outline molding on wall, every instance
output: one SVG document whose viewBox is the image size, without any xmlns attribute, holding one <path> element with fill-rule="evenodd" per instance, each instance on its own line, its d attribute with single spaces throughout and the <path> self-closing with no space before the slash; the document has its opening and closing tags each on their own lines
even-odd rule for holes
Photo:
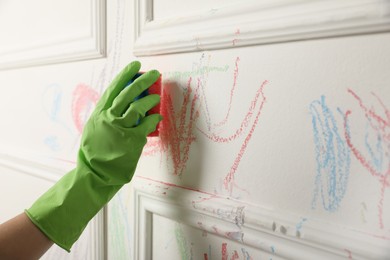
<svg viewBox="0 0 390 260">
<path fill-rule="evenodd" d="M 12 69 L 33 66 L 84 60 L 106 57 L 106 0 L 91 0 L 91 27 L 88 34 L 84 35 L 76 35 L 67 37 L 63 39 L 48 39 L 37 45 L 29 45 L 27 44 L 21 48 L 0 53 L 0 70 Z"/>
<path fill-rule="evenodd" d="M 0 167 L 9 168 L 21 174 L 32 176 L 55 183 L 57 181 L 71 169 L 75 166 L 73 163 L 64 162 L 56 159 L 45 158 L 44 155 L 40 155 L 27 152 L 18 152 L 10 150 L 6 150 L 0 149 Z M 88 254 L 89 258 L 85 260 L 104 260 L 106 247 L 105 246 L 106 237 L 105 226 L 105 216 L 102 209 L 91 221 L 90 224 L 91 227 L 88 233 Z"/>
<path fill-rule="evenodd" d="M 135 0 L 135 36 L 134 55 L 143 56 L 227 48 L 310 39 L 328 37 L 384 32 L 390 31 L 390 0 L 350 0 L 342 1 L 334 0 L 296 1 L 292 0 L 264 1 L 248 1 L 209 10 L 208 12 L 194 13 L 185 17 L 180 15 L 163 20 L 153 20 L 153 0 Z"/>
<path fill-rule="evenodd" d="M 138 177 L 133 180 L 135 197 L 134 210 L 134 223 L 135 237 L 139 238 L 134 240 L 135 259 L 151 259 L 152 253 L 152 243 L 153 213 L 169 219 L 228 239 L 233 240 L 284 259 L 347 259 L 352 252 L 353 259 L 386 259 L 390 253 L 388 245 L 390 238 L 384 239 L 377 234 L 374 236 L 331 223 L 312 219 L 308 219 L 302 222 L 303 217 L 284 212 L 264 208 L 228 198 L 146 178 Z M 276 253 L 271 249 L 277 248 Z"/>
<path fill-rule="evenodd" d="M 12 169 L 20 173 L 32 176 L 49 181 L 54 183 L 59 180 L 62 176 L 75 166 L 75 164 L 63 162 L 59 160 L 49 158 L 42 155 L 35 154 L 31 152 L 19 152 L 11 150 L 6 150 L 0 149 L 0 166 Z"/>
</svg>

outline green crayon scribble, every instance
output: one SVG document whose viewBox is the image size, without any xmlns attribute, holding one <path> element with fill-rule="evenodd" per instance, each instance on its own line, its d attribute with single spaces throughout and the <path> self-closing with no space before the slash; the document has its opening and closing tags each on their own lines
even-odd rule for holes
<svg viewBox="0 0 390 260">
<path fill-rule="evenodd" d="M 190 255 L 187 244 L 187 240 L 185 239 L 183 231 L 180 226 L 180 224 L 176 223 L 175 228 L 175 235 L 176 239 L 179 249 L 181 257 L 182 260 L 188 260 L 190 259 Z"/>
<path fill-rule="evenodd" d="M 108 230 L 109 238 L 108 237 L 109 258 L 121 260 L 129 259 L 131 253 L 129 250 L 131 247 L 127 238 L 127 233 L 126 235 L 125 228 L 124 217 L 121 211 L 119 203 L 120 199 L 118 195 L 115 196 L 110 204 L 108 221 L 109 220 L 108 226 Z"/>
<path fill-rule="evenodd" d="M 229 64 L 224 66 L 202 66 L 197 68 L 197 69 L 190 71 L 173 71 L 164 73 L 164 77 L 168 78 L 171 80 L 178 80 L 184 78 L 192 77 L 207 74 L 211 72 L 227 72 L 229 68 Z"/>
</svg>

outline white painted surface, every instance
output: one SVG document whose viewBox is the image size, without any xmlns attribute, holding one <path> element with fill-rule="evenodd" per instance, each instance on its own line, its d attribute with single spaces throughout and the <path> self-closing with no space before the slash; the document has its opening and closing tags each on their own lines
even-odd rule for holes
<svg viewBox="0 0 390 260">
<path fill-rule="evenodd" d="M 316 182 L 317 168 L 312 107 L 321 113 L 315 118 L 323 122 L 323 112 L 317 102 L 324 96 L 326 104 L 334 116 L 342 144 L 346 147 L 343 120 L 338 108 L 344 113 L 351 111 L 348 123 L 352 144 L 372 163 L 366 140 L 382 161 L 374 166 L 384 175 L 389 163 L 388 140 L 383 139 L 389 130 L 387 124 L 383 132 L 376 132 L 370 126 L 358 101 L 348 89 L 361 98 L 363 104 L 385 118 L 385 110 L 372 93 L 377 94 L 389 111 L 390 59 L 390 34 L 386 30 L 388 1 L 344 1 L 344 5 L 370 6 L 361 13 L 353 12 L 343 20 L 342 12 L 350 9 L 342 7 L 334 21 L 348 21 L 348 17 L 355 17 L 350 25 L 363 35 L 336 37 L 346 31 L 333 31 L 327 27 L 330 16 L 320 22 L 325 30 L 324 38 L 307 40 L 302 19 L 293 38 L 282 38 L 290 31 L 281 27 L 263 27 L 269 29 L 276 28 L 282 43 L 258 42 L 261 31 L 239 30 L 239 20 L 222 18 L 217 22 L 231 21 L 227 30 L 203 27 L 197 18 L 179 28 L 161 23 L 154 29 L 152 15 L 137 13 L 136 2 L 119 0 L 107 3 L 107 58 L 0 71 L 0 122 L 1 166 L 0 183 L 7 181 L 6 192 L 16 198 L 2 202 L 2 220 L 14 215 L 28 204 L 54 180 L 74 165 L 81 128 L 94 104 L 94 96 L 101 94 L 115 74 L 134 57 L 133 52 L 144 55 L 157 54 L 161 55 L 140 57 L 143 71 L 157 67 L 163 74 L 164 89 L 171 95 L 176 115 L 184 115 L 171 122 L 191 129 L 189 139 L 186 131 L 172 133 L 168 151 L 157 139 L 151 139 L 139 164 L 134 184 L 125 186 L 108 207 L 108 259 L 134 259 L 135 254 L 166 255 L 172 259 L 179 259 L 192 253 L 195 259 L 203 259 L 206 253 L 210 259 L 221 259 L 225 242 L 229 258 L 237 251 L 240 259 L 246 259 L 246 252 L 255 257 L 278 259 L 313 259 L 314 254 L 322 258 L 387 259 L 390 247 L 390 192 L 388 187 L 381 196 L 381 184 L 357 158 L 349 147 L 350 169 L 337 172 L 336 176 L 349 177 L 331 182 L 329 167 Z M 177 6 L 178 10 L 158 8 L 155 18 L 161 22 L 185 9 L 184 5 Z M 222 2 L 194 2 L 193 12 L 198 13 Z M 86 233 L 89 238 L 80 241 L 82 251 L 92 255 L 98 247 L 86 249 L 85 242 L 94 241 L 93 235 Z M 199 116 L 190 127 L 190 107 L 197 92 L 194 111 L 199 110 Z M 238 242 L 219 231 L 243 233 L 243 240 Z M 227 214 L 241 207 L 244 214 L 239 226 L 233 214 Z M 183 108 L 183 97 L 189 85 L 193 90 L 188 105 Z M 329 185 L 334 188 L 334 195 L 321 195 L 320 189 Z M 228 137 L 238 133 L 226 143 L 217 142 L 216 136 Z M 42 178 L 16 176 L 15 171 L 26 172 Z M 157 29 L 177 37 L 158 38 Z M 77 97 L 83 92 L 89 99 L 81 102 Z M 372 28 L 383 33 L 364 34 Z M 142 28 L 138 21 L 152 21 Z M 224 183 L 230 172 L 235 179 Z M 139 204 L 140 200 L 147 201 L 147 209 Z M 171 49 L 187 53 L 171 54 Z M 73 254 L 69 259 L 85 259 Z M 382 212 L 378 207 L 383 196 Z M 187 246 L 179 242 L 181 237 L 186 241 Z M 24 163 L 18 167 L 16 157 Z M 309 27 L 313 31 L 317 27 L 311 23 Z M 320 8 L 320 1 L 312 5 Z M 171 0 L 166 6 L 175 6 Z M 383 138 L 378 142 L 377 133 Z M 259 29 L 257 21 L 252 25 Z M 182 36 L 190 37 L 184 42 Z M 329 148 L 320 150 L 329 153 Z"/>
<path fill-rule="evenodd" d="M 129 238 L 121 236 L 130 243 L 133 239 L 135 259 L 147 259 L 165 253 L 173 259 L 204 259 L 205 255 L 224 259 L 222 244 L 233 247 L 236 240 L 243 248 L 250 248 L 254 260 L 267 253 L 274 258 L 291 259 L 387 259 L 390 255 L 390 216 L 388 183 L 389 179 L 390 144 L 388 140 L 389 124 L 386 114 L 389 108 L 390 93 L 388 89 L 390 78 L 386 70 L 390 65 L 389 33 L 364 34 L 368 31 L 389 31 L 388 1 L 302 1 L 293 5 L 284 6 L 287 2 L 247 2 L 210 9 L 206 12 L 196 8 L 193 15 L 182 15 L 179 6 L 175 17 L 172 9 L 157 18 L 149 11 L 155 1 L 136 1 L 135 54 L 143 56 L 143 63 L 163 70 L 164 89 L 171 97 L 174 111 L 164 116 L 174 127 L 165 139 L 151 139 L 138 168 L 138 177 L 134 182 L 135 196 L 131 189 L 123 191 L 115 203 L 129 205 L 129 200 L 134 199 L 134 212 L 126 214 L 126 209 L 121 214 L 129 221 L 134 219 L 134 236 Z M 240 208 L 242 223 L 238 223 L 234 213 Z M 240 249 L 236 248 L 239 259 L 247 259 Z M 177 224 L 186 232 L 178 234 Z M 236 253 L 232 249 L 226 257 L 230 258 Z M 186 101 L 189 88 L 193 91 Z M 330 135 L 334 138 L 326 143 Z M 231 234 L 241 234 L 238 238 Z"/>
<path fill-rule="evenodd" d="M 104 57 L 106 48 L 105 33 L 105 1 L 101 0 L 85 1 L 81 2 L 77 1 L 54 1 L 42 0 L 25 2 L 5 0 L 0 3 L 0 69 L 20 68 L 20 67 L 89 59 Z"/>
</svg>

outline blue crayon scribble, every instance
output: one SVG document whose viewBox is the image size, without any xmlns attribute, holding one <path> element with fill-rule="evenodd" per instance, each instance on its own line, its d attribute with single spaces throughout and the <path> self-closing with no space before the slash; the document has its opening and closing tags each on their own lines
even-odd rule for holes
<svg viewBox="0 0 390 260">
<path fill-rule="evenodd" d="M 335 117 L 325 101 L 325 96 L 322 95 L 320 100 L 313 101 L 309 106 L 312 117 L 312 122 L 314 138 L 317 169 L 315 181 L 315 185 L 314 196 L 312 202 L 312 208 L 315 208 L 319 195 L 321 198 L 324 209 L 330 212 L 334 212 L 338 209 L 343 198 L 346 192 L 350 170 L 350 150 L 343 136 L 343 129 L 339 131 Z M 345 118 L 343 112 L 338 108 L 337 111 L 341 114 L 343 126 Z M 349 136 L 349 127 L 347 123 L 346 128 Z"/>
<path fill-rule="evenodd" d="M 372 127 L 369 127 L 369 124 L 367 124 L 365 138 L 365 146 L 368 153 L 371 159 L 370 161 L 376 172 L 382 172 L 383 168 L 384 150 L 383 151 L 382 141 L 382 137 L 380 133 L 375 131 L 373 131 Z"/>
<path fill-rule="evenodd" d="M 72 131 L 68 125 L 67 126 L 66 121 L 61 118 L 61 110 L 64 109 L 63 100 L 63 91 L 61 86 L 55 83 L 48 85 L 44 90 L 43 94 L 42 95 L 43 109 L 44 111 L 52 122 L 60 125 L 70 133 L 72 133 Z"/>
<path fill-rule="evenodd" d="M 45 103 L 42 105 L 44 105 L 44 109 L 50 119 L 54 122 L 58 122 L 59 120 L 59 113 L 61 109 L 62 101 L 62 90 L 60 85 L 54 83 L 52 84 L 51 84 L 45 89 L 43 98 Z"/>
<path fill-rule="evenodd" d="M 241 248 L 242 254 L 243 252 L 244 258 L 246 260 L 252 260 L 252 259 L 249 253 L 245 248 Z"/>
<path fill-rule="evenodd" d="M 52 136 L 48 136 L 44 139 L 44 143 L 53 151 L 59 151 L 61 147 L 58 141 L 58 137 L 56 136 L 50 135 Z"/>
<path fill-rule="evenodd" d="M 299 232 L 301 231 L 299 230 L 301 230 L 304 223 L 305 222 L 307 221 L 307 218 L 302 218 L 302 219 L 296 226 L 296 231 Z"/>
</svg>

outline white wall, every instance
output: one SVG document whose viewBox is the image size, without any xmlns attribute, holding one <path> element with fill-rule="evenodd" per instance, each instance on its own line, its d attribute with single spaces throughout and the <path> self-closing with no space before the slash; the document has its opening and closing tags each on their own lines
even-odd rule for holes
<svg viewBox="0 0 390 260">
<path fill-rule="evenodd" d="M 108 207 L 107 259 L 128 259 L 135 256 L 158 259 L 163 255 L 170 259 L 316 259 L 385 259 L 390 254 L 389 189 L 379 181 L 389 177 L 389 99 L 390 40 L 386 1 L 331 1 L 327 4 L 317 3 L 283 9 L 266 1 L 259 3 L 264 9 L 250 8 L 250 0 L 237 6 L 237 1 L 185 2 L 181 5 L 155 3 L 154 18 L 147 7 L 130 1 L 119 0 L 102 6 L 107 12 L 107 51 L 101 46 L 92 48 L 93 57 L 106 54 L 105 58 L 89 60 L 90 56 L 62 56 L 56 61 L 44 56 L 45 52 L 30 52 L 27 61 L 3 62 L 13 68 L 0 71 L 1 161 L 0 181 L 3 193 L 1 221 L 26 207 L 57 178 L 73 167 L 82 126 L 93 105 L 95 96 L 100 94 L 119 70 L 133 59 L 141 59 L 143 71 L 156 68 L 163 73 L 165 99 L 163 105 L 168 111 L 170 102 L 173 110 L 164 113 L 166 127 L 159 138 L 150 138 L 132 184 L 124 187 Z M 95 259 L 92 254 L 97 251 L 99 220 L 70 259 Z M 17 68 L 35 63 L 55 64 Z M 102 27 L 95 39 L 105 35 Z M 324 146 L 329 135 L 335 138 Z M 92 6 L 85 6 L 84 12 L 92 10 Z M 84 42 L 66 48 L 76 48 Z M 185 100 L 190 87 L 192 91 Z"/>
<path fill-rule="evenodd" d="M 141 259 L 169 255 L 171 259 L 251 259 L 336 259 L 340 258 L 367 259 L 386 259 L 390 254 L 388 186 L 389 144 L 387 139 L 389 128 L 388 109 L 390 76 L 386 72 L 390 62 L 389 33 L 364 34 L 366 29 L 389 30 L 389 21 L 379 9 L 378 2 L 331 2 L 303 3 L 297 6 L 278 7 L 266 2 L 244 2 L 214 3 L 205 11 L 204 4 L 175 7 L 174 11 L 162 8 L 151 11 L 136 0 L 136 33 L 135 54 L 143 56 L 143 64 L 163 70 L 164 91 L 172 101 L 172 111 L 166 98 L 164 104 L 168 112 L 164 114 L 166 127 L 159 139 L 151 139 L 142 159 L 132 188 L 123 190 L 109 208 L 109 228 L 122 231 L 110 233 L 110 256 L 114 259 L 124 259 L 132 254 Z M 372 21 L 363 26 L 365 19 Z"/>
</svg>

